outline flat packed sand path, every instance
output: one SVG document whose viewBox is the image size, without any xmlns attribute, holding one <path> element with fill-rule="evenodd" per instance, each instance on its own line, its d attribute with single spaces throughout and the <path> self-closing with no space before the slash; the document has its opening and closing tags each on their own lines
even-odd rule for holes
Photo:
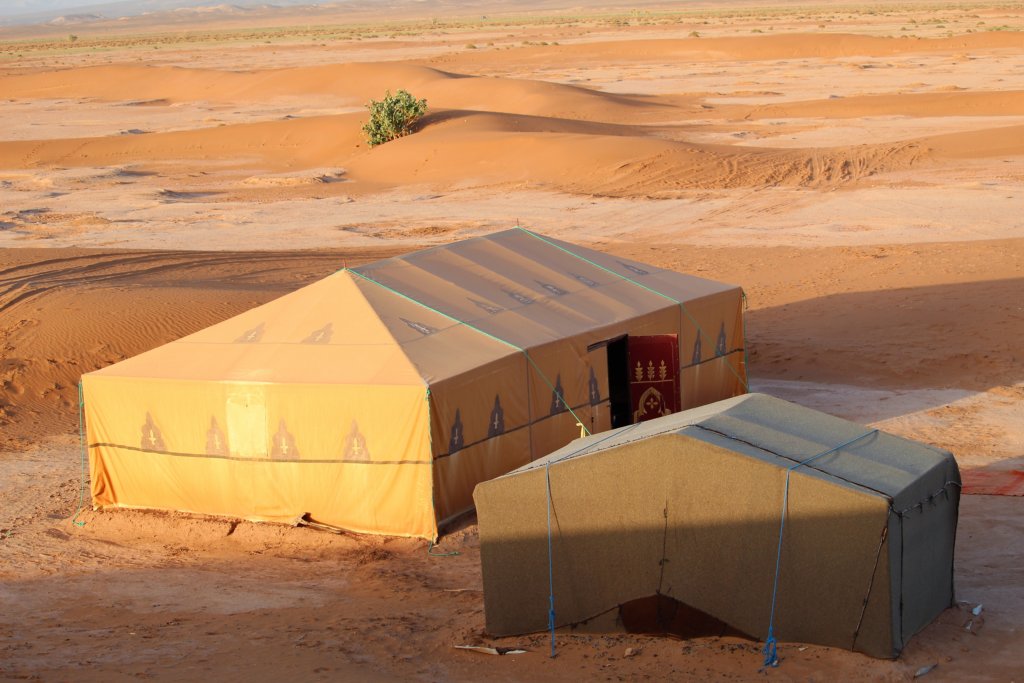
<svg viewBox="0 0 1024 683">
<path fill-rule="evenodd" d="M 78 376 L 210 325 L 350 265 L 517 225 L 620 255 L 743 286 L 748 296 L 748 358 L 752 388 L 951 450 L 960 462 L 969 494 L 1024 468 L 1024 16 L 1014 5 L 895 4 L 865 11 L 704 3 L 684 12 L 668 7 L 561 14 L 540 3 L 458 16 L 401 6 L 387 22 L 337 10 L 160 15 L 74 28 L 0 29 L 0 467 L 0 679 L 197 680 L 641 680 L 776 679 L 903 680 L 936 663 L 927 680 L 1021 680 L 1024 627 L 1024 498 L 967 494 L 962 500 L 956 559 L 959 606 L 946 612 L 891 662 L 822 647 L 781 644 L 782 667 L 760 673 L 759 643 L 727 637 L 682 641 L 638 635 L 559 636 L 559 657 L 548 659 L 545 635 L 495 641 L 485 635 L 476 520 L 467 519 L 441 540 L 439 558 L 418 541 L 351 536 L 166 513 L 83 511 L 71 522 L 81 498 Z M 412 136 L 370 149 L 361 136 L 366 101 L 402 87 L 427 100 L 431 111 Z M 526 647 L 528 654 L 498 658 L 454 649 L 456 643 Z"/>
</svg>

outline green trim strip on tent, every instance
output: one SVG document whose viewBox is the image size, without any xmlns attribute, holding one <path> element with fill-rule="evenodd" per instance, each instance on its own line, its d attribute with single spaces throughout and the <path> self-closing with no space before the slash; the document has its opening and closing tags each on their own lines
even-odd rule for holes
<svg viewBox="0 0 1024 683">
<path fill-rule="evenodd" d="M 528 350 L 500 338 L 476 326 L 437 309 L 355 270 L 345 269 L 349 272 L 361 278 L 411 302 L 455 322 L 459 325 L 463 325 L 493 340 L 506 345 L 522 353 L 526 359 L 530 363 L 561 402 L 577 421 L 578 425 L 589 435 L 590 431 L 564 398 L 564 392 L 559 392 L 530 356 Z"/>
<path fill-rule="evenodd" d="M 710 346 L 713 341 L 688 310 L 683 302 L 653 288 L 614 271 L 572 251 L 544 237 L 517 225 L 515 228 L 551 246 L 614 276 L 618 277 L 656 295 L 660 296 L 677 304 L 683 312 L 696 328 L 699 335 L 703 336 Z M 726 364 L 742 385 L 745 391 L 749 391 L 748 382 L 727 362 Z"/>
</svg>

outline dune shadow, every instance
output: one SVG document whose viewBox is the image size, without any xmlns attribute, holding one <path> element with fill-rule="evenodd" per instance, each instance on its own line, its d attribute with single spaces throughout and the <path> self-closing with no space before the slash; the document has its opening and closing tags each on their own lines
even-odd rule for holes
<svg viewBox="0 0 1024 683">
<path fill-rule="evenodd" d="M 646 137 L 663 136 L 667 126 L 660 127 L 609 123 L 557 117 L 491 111 L 460 109 L 431 111 L 421 118 L 414 126 L 414 131 L 419 131 L 431 127 L 458 120 L 467 121 L 473 120 L 487 123 L 496 132 L 533 133 L 567 133 L 571 134 L 631 137 Z"/>
<path fill-rule="evenodd" d="M 977 392 L 1024 381 L 1024 354 L 1020 350 L 1020 339 L 1024 337 L 1024 321 L 1019 296 L 1024 290 L 1024 277 L 979 282 L 836 294 L 747 312 L 747 343 L 750 375 L 755 382 L 797 382 L 826 385 L 846 385 L 867 390 L 961 390 Z M 943 391 L 934 391 L 937 400 L 945 404 Z"/>
</svg>

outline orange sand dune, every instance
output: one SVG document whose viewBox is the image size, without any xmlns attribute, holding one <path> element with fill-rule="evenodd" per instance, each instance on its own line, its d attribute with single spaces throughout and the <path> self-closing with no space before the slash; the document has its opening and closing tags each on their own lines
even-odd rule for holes
<svg viewBox="0 0 1024 683">
<path fill-rule="evenodd" d="M 925 117 L 952 116 L 1005 116 L 1024 115 L 1024 90 L 993 92 L 962 92 L 918 93 L 866 96 L 852 96 L 833 99 L 780 103 L 754 106 L 744 113 L 744 107 L 722 107 L 722 114 L 733 113 L 746 119 L 789 118 L 855 118 L 873 116 L 902 116 Z"/>
<path fill-rule="evenodd" d="M 880 172 L 903 169 L 921 162 L 931 148 L 939 156 L 973 158 L 1024 153 L 1024 127 L 1020 126 L 938 136 L 915 141 L 814 150 L 740 148 L 675 141 L 653 136 L 654 130 L 566 120 L 492 113 L 435 111 L 416 134 L 370 150 L 361 140 L 361 114 L 301 118 L 176 132 L 92 138 L 0 143 L 0 168 L 105 166 L 179 160 L 217 162 L 217 168 L 242 168 L 275 171 L 344 166 L 350 179 L 372 184 L 375 189 L 411 184 L 505 185 L 525 183 L 573 192 L 615 195 L 645 195 L 687 188 L 729 188 L 762 185 L 828 186 L 854 181 Z"/>
<path fill-rule="evenodd" d="M 760 36 L 605 41 L 558 45 L 528 46 L 500 52 L 464 52 L 432 60 L 437 63 L 454 64 L 521 63 L 537 62 L 585 64 L 589 62 L 659 62 L 670 60 L 706 62 L 739 60 L 748 61 L 797 59 L 833 59 L 857 57 L 882 57 L 903 54 L 944 52 L 970 50 L 1019 49 L 1021 44 L 1020 34 L 1015 32 L 981 32 L 942 38 L 894 38 L 847 34 L 787 34 Z"/>
<path fill-rule="evenodd" d="M 227 161 L 217 168 L 268 168 L 276 170 L 295 168 L 312 168 L 343 161 L 349 157 L 361 141 L 360 116 L 355 114 L 267 122 L 163 133 L 40 141 L 17 141 L 0 143 L 0 168 L 107 166 L 130 163 L 182 160 L 199 161 Z"/>
<path fill-rule="evenodd" d="M 677 142 L 638 134 L 633 136 L 592 134 L 577 123 L 563 121 L 550 132 L 511 132 L 513 119 L 492 115 L 453 119 L 350 160 L 346 166 L 352 177 L 377 183 L 395 182 L 410 183 L 430 181 L 436 183 L 478 182 L 546 185 L 572 192 L 620 196 L 651 195 L 686 188 L 702 189 L 778 185 L 820 186 L 838 184 L 886 170 L 909 167 L 920 159 L 923 153 L 917 145 L 900 143 L 825 150 L 770 150 Z"/>
<path fill-rule="evenodd" d="M 533 80 L 468 76 L 406 63 L 363 63 L 291 68 L 248 72 L 125 65 L 114 65 L 0 76 L 0 92 L 13 99 L 85 98 L 119 102 L 152 102 L 164 104 L 192 102 L 265 102 L 274 98 L 318 95 L 333 96 L 352 106 L 381 96 L 383 90 L 405 88 L 426 99 L 430 108 L 497 112 L 588 121 L 630 124 L 700 119 L 845 118 L 890 115 L 927 117 L 1024 115 L 1024 91 L 916 93 L 865 96 L 759 105 L 720 105 L 712 109 L 699 108 L 699 99 L 692 95 L 631 96 L 607 93 L 576 86 Z"/>
<path fill-rule="evenodd" d="M 85 98 L 121 102 L 153 102 L 170 103 L 204 101 L 213 102 L 265 101 L 272 98 L 317 94 L 335 96 L 358 106 L 373 98 L 380 98 L 386 90 L 406 89 L 427 100 L 432 108 L 472 109 L 549 116 L 564 116 L 571 111 L 573 118 L 613 120 L 633 119 L 643 110 L 652 115 L 681 99 L 664 97 L 657 106 L 648 98 L 609 94 L 570 85 L 539 81 L 466 76 L 410 63 L 355 63 L 244 72 L 159 66 L 110 65 L 0 76 L 0 91 L 9 99 L 30 99 Z"/>
<path fill-rule="evenodd" d="M 1010 126 L 999 128 L 932 136 L 920 139 L 920 143 L 929 147 L 938 156 L 946 158 L 961 159 L 994 158 L 1024 155 L 1024 126 Z"/>
</svg>

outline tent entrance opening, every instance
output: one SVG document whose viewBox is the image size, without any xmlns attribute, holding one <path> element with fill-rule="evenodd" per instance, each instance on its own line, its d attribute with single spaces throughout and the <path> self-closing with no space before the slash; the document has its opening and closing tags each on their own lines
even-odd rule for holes
<svg viewBox="0 0 1024 683">
<path fill-rule="evenodd" d="M 678 412 L 680 408 L 678 345 L 677 334 L 637 336 L 624 335 L 591 345 L 590 351 L 603 347 L 606 355 L 611 428 L 616 428 Z"/>
</svg>

